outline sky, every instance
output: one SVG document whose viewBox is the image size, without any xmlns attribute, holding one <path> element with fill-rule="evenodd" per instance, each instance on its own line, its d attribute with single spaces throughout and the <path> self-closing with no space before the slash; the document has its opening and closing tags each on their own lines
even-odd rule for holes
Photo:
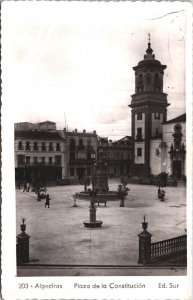
<svg viewBox="0 0 193 300">
<path fill-rule="evenodd" d="M 151 45 L 156 58 L 163 64 L 167 65 L 164 75 L 164 92 L 168 94 L 168 102 L 171 104 L 168 109 L 168 120 L 185 112 L 185 63 L 186 37 L 187 3 L 179 2 L 133 2 L 125 1 L 121 2 L 31 1 L 3 1 L 2 6 L 2 106 L 3 112 L 8 112 L 9 117 L 12 122 L 41 122 L 46 120 L 55 121 L 58 129 L 62 129 L 67 125 L 69 131 L 74 129 L 91 131 L 96 130 L 98 135 L 116 140 L 131 134 L 131 112 L 128 106 L 131 101 L 131 96 L 134 92 L 134 73 L 133 69 L 143 57 L 147 48 L 148 38 L 148 33 L 151 33 Z"/>
</svg>

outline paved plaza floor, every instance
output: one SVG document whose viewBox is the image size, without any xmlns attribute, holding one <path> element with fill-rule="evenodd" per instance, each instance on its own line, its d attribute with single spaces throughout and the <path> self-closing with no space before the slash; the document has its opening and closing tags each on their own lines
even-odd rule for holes
<svg viewBox="0 0 193 300">
<path fill-rule="evenodd" d="M 37 195 L 33 192 L 26 193 L 21 190 L 16 190 L 17 218 L 17 234 L 19 234 L 21 221 L 23 217 L 26 219 L 27 228 L 26 232 L 31 236 L 30 241 L 30 264 L 82 265 L 88 265 L 92 266 L 96 265 L 127 266 L 137 266 L 138 256 L 138 235 L 142 230 L 142 224 L 144 214 L 148 223 L 148 230 L 152 235 L 152 242 L 170 238 L 185 234 L 186 224 L 186 191 L 184 186 L 165 188 L 166 194 L 166 199 L 164 203 L 157 199 L 157 187 L 148 185 L 135 185 L 129 184 L 130 191 L 125 201 L 125 207 L 119 207 L 119 201 L 108 201 L 106 208 L 102 203 L 97 209 L 97 219 L 103 222 L 101 229 L 86 229 L 82 222 L 89 219 L 89 201 L 80 199 L 77 202 L 78 207 L 73 207 L 73 194 L 83 190 L 83 186 L 79 185 L 48 187 L 47 193 L 50 193 L 51 203 L 50 208 L 45 208 L 45 200 L 37 201 Z M 113 179 L 108 181 L 110 190 L 117 190 L 118 180 Z M 71 275 L 76 274 L 76 269 L 74 272 L 66 273 Z M 22 275 L 22 267 L 17 272 Z M 27 277 L 28 269 L 23 270 Z M 113 275 L 119 274 L 114 270 Z M 62 271 L 54 271 L 58 274 Z"/>
</svg>

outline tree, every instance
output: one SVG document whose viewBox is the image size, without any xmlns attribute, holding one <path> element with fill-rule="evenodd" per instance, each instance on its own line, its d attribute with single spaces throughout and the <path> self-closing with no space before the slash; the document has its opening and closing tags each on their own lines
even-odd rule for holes
<svg viewBox="0 0 193 300">
<path fill-rule="evenodd" d="M 119 184 L 118 187 L 118 191 L 117 193 L 120 200 L 120 207 L 124 207 L 124 202 L 126 195 L 128 195 L 129 188 L 128 188 L 126 183 L 122 183 L 124 184 Z"/>
<path fill-rule="evenodd" d="M 88 177 L 84 177 L 81 183 L 82 184 L 84 185 L 84 191 L 87 192 L 87 186 L 91 185 L 90 184 L 90 178 Z"/>
</svg>

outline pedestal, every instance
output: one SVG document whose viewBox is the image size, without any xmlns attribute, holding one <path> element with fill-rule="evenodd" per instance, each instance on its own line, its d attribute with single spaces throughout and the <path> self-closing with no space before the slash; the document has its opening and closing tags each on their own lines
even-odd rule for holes
<svg viewBox="0 0 193 300">
<path fill-rule="evenodd" d="M 17 255 L 17 263 L 29 263 L 29 241 L 30 237 L 29 235 L 25 233 L 26 228 L 26 224 L 24 224 L 24 220 L 22 226 L 21 224 L 21 229 L 22 233 L 18 235 L 17 236 L 17 243 L 16 247 Z"/>
<path fill-rule="evenodd" d="M 84 226 L 88 228 L 97 228 L 101 227 L 102 223 L 102 221 L 98 220 L 96 220 L 96 209 L 95 205 L 93 201 L 91 201 L 91 205 L 89 210 L 90 214 L 90 219 L 88 222 L 87 220 L 83 222 Z"/>
<path fill-rule="evenodd" d="M 139 235 L 138 233 L 139 241 L 139 256 L 138 263 L 147 264 L 151 263 L 151 240 L 152 234 L 150 233 L 146 230 L 149 223 L 145 222 L 145 215 L 144 217 L 144 222 L 142 223 L 143 233 L 142 231 Z"/>
</svg>

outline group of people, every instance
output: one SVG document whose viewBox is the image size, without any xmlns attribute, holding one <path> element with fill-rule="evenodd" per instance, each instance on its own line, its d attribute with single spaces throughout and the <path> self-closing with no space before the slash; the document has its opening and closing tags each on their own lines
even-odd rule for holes
<svg viewBox="0 0 193 300">
<path fill-rule="evenodd" d="M 41 194 L 40 189 L 37 194 L 37 201 L 41 201 L 41 199 L 46 199 L 45 203 L 45 207 L 51 208 L 50 207 L 50 200 L 51 200 L 49 196 L 50 195 L 45 193 Z"/>
<path fill-rule="evenodd" d="M 45 194 L 45 199 L 46 199 L 45 203 L 45 207 L 51 208 L 50 207 L 50 200 L 51 200 L 49 196 L 49 194 Z M 24 185 L 23 192 L 26 192 L 24 191 L 29 192 L 30 190 L 30 183 L 28 182 L 24 182 Z M 38 192 L 37 199 L 37 200 L 41 200 L 41 194 L 40 196 L 41 187 Z M 18 185 L 19 191 L 21 186 L 19 182 Z"/>
</svg>

